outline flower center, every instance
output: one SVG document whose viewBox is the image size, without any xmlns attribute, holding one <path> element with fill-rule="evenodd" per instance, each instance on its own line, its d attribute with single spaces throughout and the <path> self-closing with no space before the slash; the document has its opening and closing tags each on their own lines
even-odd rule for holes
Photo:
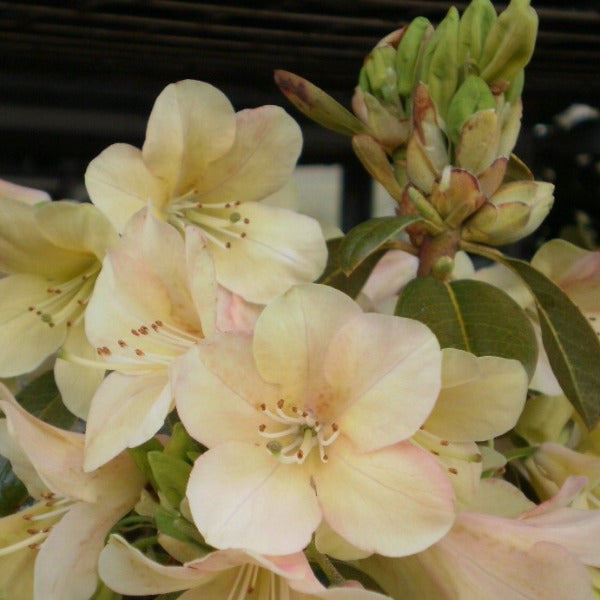
<svg viewBox="0 0 600 600">
<path fill-rule="evenodd" d="M 240 202 L 214 203 L 203 204 L 198 200 L 200 196 L 198 190 L 192 189 L 186 194 L 173 199 L 168 207 L 169 213 L 168 218 L 169 222 L 181 230 L 188 224 L 201 227 L 209 240 L 221 248 L 226 249 L 232 248 L 232 244 L 247 237 L 250 220 L 239 212 Z"/>
<path fill-rule="evenodd" d="M 28 306 L 28 311 L 34 314 L 51 328 L 66 321 L 66 325 L 70 327 L 77 324 L 82 317 L 86 305 L 93 289 L 96 278 L 101 268 L 100 262 L 96 261 L 87 271 L 57 286 L 49 286 L 46 291 L 47 297 L 33 305 Z"/>
<path fill-rule="evenodd" d="M 281 398 L 273 411 L 264 404 L 259 405 L 259 410 L 271 419 L 268 427 L 266 422 L 258 426 L 259 435 L 271 441 L 266 443 L 267 450 L 282 462 L 288 464 L 293 463 L 302 464 L 307 458 L 313 448 L 318 447 L 319 455 L 322 462 L 328 462 L 327 448 L 336 440 L 340 433 L 339 427 L 335 422 L 327 423 L 320 422 L 310 410 L 300 410 L 294 405 L 289 406 L 289 414 L 285 409 L 285 401 Z M 273 424 L 280 428 L 274 431 L 270 430 Z"/>
</svg>

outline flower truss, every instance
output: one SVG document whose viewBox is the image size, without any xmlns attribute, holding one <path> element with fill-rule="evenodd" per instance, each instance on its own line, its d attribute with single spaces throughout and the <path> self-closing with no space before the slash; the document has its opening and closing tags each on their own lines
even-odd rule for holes
<svg viewBox="0 0 600 600">
<path fill-rule="evenodd" d="M 561 240 L 545 241 L 531 260 L 510 258 L 499 247 L 535 233 L 553 203 L 553 186 L 539 181 L 513 153 L 520 127 L 524 70 L 533 53 L 538 19 L 528 0 L 512 0 L 500 15 L 489 0 L 473 0 L 461 15 L 454 7 L 437 26 L 421 16 L 382 39 L 364 59 L 350 111 L 299 75 L 278 70 L 275 80 L 289 100 L 312 120 L 348 137 L 361 163 L 397 203 L 394 215 L 369 220 L 325 243 L 326 225 L 293 210 L 292 176 L 303 142 L 298 125 L 280 106 L 265 106 L 236 112 L 224 94 L 207 82 L 187 80 L 167 85 L 152 107 L 142 148 L 116 143 L 91 161 L 84 176 L 91 203 L 52 199 L 44 192 L 0 181 L 0 504 L 0 600 L 122 600 L 126 598 L 201 600 L 592 600 L 600 596 L 600 251 Z"/>
</svg>

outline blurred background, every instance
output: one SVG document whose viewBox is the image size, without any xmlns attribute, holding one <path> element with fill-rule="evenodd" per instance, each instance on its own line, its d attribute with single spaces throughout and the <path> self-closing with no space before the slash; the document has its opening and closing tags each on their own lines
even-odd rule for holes
<svg viewBox="0 0 600 600">
<path fill-rule="evenodd" d="M 393 205 L 383 190 L 373 185 L 352 154 L 349 139 L 310 123 L 289 104 L 273 83 L 272 72 L 277 68 L 293 71 L 321 87 L 348 107 L 363 58 L 380 38 L 421 14 L 438 23 L 452 4 L 462 11 L 468 3 L 437 0 L 280 0 L 253 2 L 242 0 L 69 0 L 0 1 L 0 178 L 47 190 L 54 198 L 87 198 L 82 178 L 89 161 L 115 141 L 142 145 L 146 122 L 154 100 L 166 84 L 185 78 L 204 80 L 224 90 L 237 110 L 267 104 L 280 104 L 301 123 L 305 142 L 296 177 L 303 210 L 346 229 L 372 214 L 390 214 Z M 600 0 L 533 0 L 541 21 L 536 51 L 526 73 L 523 128 L 516 152 L 533 168 L 536 177 L 556 184 L 556 205 L 541 235 L 556 235 L 559 223 L 575 219 L 575 211 L 583 209 L 596 224 L 600 217 Z M 507 4 L 497 3 L 498 12 Z"/>
</svg>

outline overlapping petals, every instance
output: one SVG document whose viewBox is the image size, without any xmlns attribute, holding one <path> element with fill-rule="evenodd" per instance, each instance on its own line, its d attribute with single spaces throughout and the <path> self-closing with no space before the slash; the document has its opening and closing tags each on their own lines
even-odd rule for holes
<svg viewBox="0 0 600 600">
<path fill-rule="evenodd" d="M 169 383 L 168 365 L 215 327 L 217 286 L 214 276 L 214 267 L 201 232 L 195 228 L 183 239 L 173 227 L 152 217 L 147 209 L 134 215 L 119 245 L 107 257 L 86 314 L 87 335 L 106 368 L 113 371 L 102 383 L 93 398 L 89 413 L 86 434 L 86 469 L 91 470 L 106 462 L 126 448 L 141 444 L 157 432 L 173 405 Z"/>
<path fill-rule="evenodd" d="M 320 227 L 315 220 L 290 211 L 257 202 L 281 190 L 291 190 L 286 184 L 295 166 L 302 144 L 300 131 L 296 123 L 279 107 L 267 106 L 235 113 L 226 97 L 208 83 L 186 80 L 167 86 L 157 99 L 149 119 L 143 150 L 123 144 L 112 145 L 91 162 L 86 173 L 86 183 L 91 199 L 121 231 L 134 213 L 150 203 L 156 217 L 169 221 L 181 230 L 189 224 L 202 228 L 214 256 L 219 284 L 251 302 L 264 303 L 283 292 L 292 284 L 316 279 L 325 266 L 326 248 Z"/>
<path fill-rule="evenodd" d="M 448 478 L 432 456 L 406 440 L 417 431 L 430 412 L 439 393 L 441 357 L 436 339 L 426 327 L 414 321 L 381 315 L 365 314 L 346 296 L 328 287 L 310 285 L 297 286 L 266 307 L 256 323 L 254 340 L 244 335 L 218 334 L 204 340 L 174 365 L 174 390 L 181 419 L 191 435 L 211 449 L 196 460 L 187 489 L 194 522 L 209 543 L 220 548 L 248 548 L 260 553 L 285 554 L 303 549 L 322 518 L 332 529 L 361 549 L 399 556 L 426 548 L 447 531 L 453 521 L 453 496 Z"/>
</svg>

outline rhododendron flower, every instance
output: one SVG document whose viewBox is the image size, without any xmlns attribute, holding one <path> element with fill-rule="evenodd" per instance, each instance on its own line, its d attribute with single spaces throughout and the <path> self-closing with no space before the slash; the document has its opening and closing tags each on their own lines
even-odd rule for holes
<svg viewBox="0 0 600 600">
<path fill-rule="evenodd" d="M 173 227 L 153 217 L 147 209 L 134 216 L 117 246 L 107 255 L 86 315 L 87 335 L 102 360 L 101 365 L 112 371 L 101 384 L 92 400 L 86 428 L 86 470 L 92 470 L 114 457 L 127 447 L 134 447 L 146 441 L 159 430 L 173 405 L 168 368 L 169 364 L 215 328 L 217 287 L 214 275 L 214 266 L 201 231 L 192 227 L 183 239 Z"/>
<path fill-rule="evenodd" d="M 256 324 L 254 338 L 238 334 L 216 334 L 202 341 L 174 366 L 174 389 L 179 415 L 189 434 L 210 449 L 195 461 L 187 491 L 193 519 L 208 543 L 219 548 L 244 548 L 267 554 L 289 554 L 304 548 L 323 518 L 335 532 L 360 548 L 389 555 L 411 554 L 430 545 L 447 532 L 454 518 L 453 495 L 449 479 L 432 456 L 409 441 L 430 413 L 439 392 L 441 355 L 435 336 L 420 322 L 385 315 L 365 314 L 348 296 L 329 287 L 305 283 L 292 289 L 265 308 Z"/>
<path fill-rule="evenodd" d="M 0 271 L 9 275 L 0 280 L 0 377 L 10 377 L 31 371 L 63 345 L 75 347 L 84 354 L 90 350 L 83 333 L 83 314 L 107 248 L 116 241 L 116 233 L 102 214 L 94 206 L 66 201 L 49 202 L 42 192 L 0 182 L 0 237 Z M 76 373 L 62 362 L 56 365 L 56 377 L 68 407 L 81 417 L 86 412 L 84 399 L 99 383 L 103 373 L 76 368 Z"/>
<path fill-rule="evenodd" d="M 437 543 L 421 553 L 409 557 L 393 559 L 373 556 L 357 564 L 396 600 L 426 599 L 431 600 L 505 598 L 563 600 L 591 600 L 595 598 L 592 582 L 593 569 L 600 564 L 597 542 L 600 531 L 600 514 L 567 507 L 586 480 L 571 478 L 556 497 L 536 507 L 515 488 L 503 480 L 483 480 L 481 486 L 481 496 L 473 511 L 459 514 L 451 531 Z M 486 514 L 477 510 L 500 511 L 501 516 Z"/>
<path fill-rule="evenodd" d="M 303 553 L 275 557 L 263 556 L 240 550 L 224 550 L 213 552 L 202 558 L 188 562 L 181 566 L 169 566 L 156 563 L 128 544 L 123 538 L 113 535 L 100 556 L 99 569 L 103 581 L 112 589 L 123 594 L 138 595 L 165 593 L 188 590 L 180 596 L 180 600 L 222 599 L 235 600 L 314 600 L 318 599 L 333 600 L 387 600 L 386 596 L 357 587 L 342 587 L 326 589 L 315 577 Z"/>
<path fill-rule="evenodd" d="M 0 452 L 10 460 L 16 473 L 26 485 L 30 494 L 38 501 L 13 515 L 0 518 L 0 597 L 18 600 L 88 600 L 97 586 L 97 560 L 108 533 L 115 523 L 135 505 L 144 482 L 141 474 L 128 455 L 122 455 L 90 475 L 83 472 L 83 434 L 59 430 L 35 418 L 21 408 L 3 385 L 0 389 L 0 408 L 7 416 L 9 438 L 6 434 L 4 421 L 0 421 Z"/>
<path fill-rule="evenodd" d="M 217 89 L 204 82 L 186 80 L 167 86 L 157 99 L 148 122 L 145 142 L 141 150 L 125 144 L 112 145 L 91 162 L 86 173 L 86 185 L 92 200 L 121 232 L 132 215 L 150 203 L 156 216 L 173 224 L 181 230 L 190 224 L 201 228 L 208 240 L 216 265 L 217 278 L 220 284 L 251 302 L 265 303 L 284 291 L 293 284 L 316 279 L 325 266 L 327 251 L 320 227 L 314 219 L 259 202 L 275 193 L 287 194 L 292 189 L 285 185 L 292 173 L 302 146 L 301 134 L 296 122 L 279 107 L 267 106 L 235 113 L 227 98 Z"/>
</svg>

